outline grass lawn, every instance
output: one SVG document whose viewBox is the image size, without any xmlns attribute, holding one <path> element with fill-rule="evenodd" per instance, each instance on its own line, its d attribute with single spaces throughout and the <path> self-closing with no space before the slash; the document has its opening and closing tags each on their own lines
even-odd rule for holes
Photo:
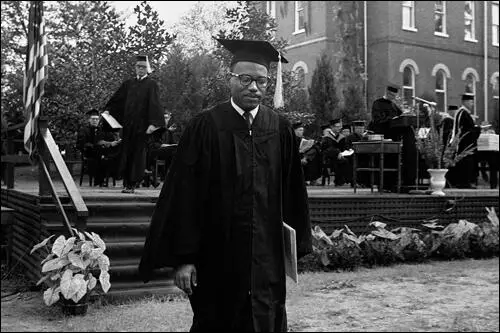
<svg viewBox="0 0 500 333">
<path fill-rule="evenodd" d="M 290 331 L 308 331 L 312 332 L 327 331 L 417 331 L 424 332 L 447 331 L 499 331 L 499 258 L 485 260 L 437 261 L 412 265 L 408 264 L 368 269 L 362 268 L 353 272 L 305 273 L 300 275 L 298 286 L 289 279 L 287 305 Z M 1 332 L 27 331 L 189 331 L 192 313 L 187 298 L 144 299 L 111 305 L 91 304 L 85 317 L 64 317 L 57 306 L 49 307 L 44 305 L 41 292 L 22 292 L 7 296 L 9 284 L 15 285 L 15 281 L 2 279 Z"/>
</svg>

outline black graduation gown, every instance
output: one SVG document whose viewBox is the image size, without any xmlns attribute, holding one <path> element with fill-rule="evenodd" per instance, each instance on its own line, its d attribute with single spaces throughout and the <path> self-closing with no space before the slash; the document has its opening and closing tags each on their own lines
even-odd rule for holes
<svg viewBox="0 0 500 333">
<path fill-rule="evenodd" d="M 221 329 L 246 329 L 258 331 L 283 331 L 287 329 L 285 308 L 286 284 L 283 257 L 283 220 L 296 229 L 298 253 L 299 257 L 311 251 L 311 233 L 307 197 L 295 136 L 289 121 L 265 106 L 261 105 L 252 125 L 251 137 L 244 118 L 227 102 L 199 114 L 191 120 L 179 143 L 178 149 L 168 173 L 153 214 L 139 270 L 144 281 L 150 280 L 154 268 L 173 266 L 184 263 L 195 263 L 198 283 L 190 299 L 194 314 L 192 330 Z M 244 317 L 253 317 L 253 327 L 241 327 Z M 241 310 L 250 304 L 252 309 L 242 314 Z"/>
<path fill-rule="evenodd" d="M 402 115 L 402 111 L 393 101 L 383 98 L 376 99 L 372 106 L 372 120 L 368 126 L 368 129 L 380 134 L 383 134 L 385 139 L 391 139 L 394 141 L 402 141 L 402 151 L 401 155 L 402 163 L 402 185 L 409 186 L 415 185 L 416 175 L 417 153 L 415 134 L 413 128 L 407 127 L 391 128 L 391 118 Z M 397 183 L 397 175 L 394 173 L 387 173 L 384 177 L 384 187 L 389 190 L 394 189 Z M 385 165 L 389 168 L 397 168 L 397 156 L 388 155 L 385 161 Z"/>
<path fill-rule="evenodd" d="M 141 80 L 133 79 L 125 81 L 111 98 L 105 108 L 123 127 L 120 164 L 120 172 L 123 176 L 124 182 L 131 184 L 136 183 L 142 180 L 146 166 L 146 130 L 150 124 L 160 127 L 165 125 L 163 113 L 160 103 L 158 86 L 156 82 L 147 77 Z"/>
<path fill-rule="evenodd" d="M 474 154 L 463 158 L 454 167 L 450 168 L 446 176 L 451 186 L 464 187 L 469 187 L 471 183 L 475 183 L 478 175 L 476 156 Z M 459 129 L 461 134 L 458 150 L 458 153 L 462 152 L 470 145 L 477 148 L 477 140 L 480 133 L 480 129 L 475 124 L 474 120 L 465 108 L 461 107 L 457 112 L 455 119 L 456 119 L 457 123 L 455 127 L 455 135 L 458 135 Z"/>
</svg>

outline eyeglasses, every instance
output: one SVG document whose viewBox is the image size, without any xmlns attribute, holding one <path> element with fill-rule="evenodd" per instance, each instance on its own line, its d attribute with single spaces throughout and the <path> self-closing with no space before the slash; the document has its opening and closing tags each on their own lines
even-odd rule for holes
<svg viewBox="0 0 500 333">
<path fill-rule="evenodd" d="M 238 74 L 231 72 L 229 72 L 231 75 L 238 78 L 241 84 L 241 85 L 245 87 L 250 85 L 253 81 L 255 81 L 258 87 L 261 88 L 266 88 L 268 84 L 270 78 L 265 76 L 252 77 L 251 75 L 245 74 Z"/>
</svg>

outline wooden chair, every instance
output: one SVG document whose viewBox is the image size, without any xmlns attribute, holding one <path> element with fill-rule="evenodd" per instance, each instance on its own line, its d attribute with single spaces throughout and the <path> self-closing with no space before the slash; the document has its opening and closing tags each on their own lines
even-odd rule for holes
<svg viewBox="0 0 500 333">
<path fill-rule="evenodd" d="M 383 140 L 379 141 L 354 142 L 353 145 L 354 154 L 353 159 L 353 185 L 354 191 L 356 194 L 357 184 L 357 177 L 359 172 L 370 172 L 370 185 L 371 191 L 373 194 L 373 189 L 375 174 L 378 173 L 379 177 L 378 191 L 383 194 L 384 184 L 384 173 L 389 172 L 397 172 L 397 193 L 400 193 L 401 187 L 401 160 L 402 142 L 398 141 L 395 142 Z M 397 168 L 386 168 L 384 164 L 385 156 L 388 154 L 397 154 Z M 358 166 L 359 162 L 358 159 L 361 155 L 365 155 L 369 157 L 369 166 Z M 377 166 L 375 162 L 376 157 L 378 157 L 379 164 Z"/>
</svg>

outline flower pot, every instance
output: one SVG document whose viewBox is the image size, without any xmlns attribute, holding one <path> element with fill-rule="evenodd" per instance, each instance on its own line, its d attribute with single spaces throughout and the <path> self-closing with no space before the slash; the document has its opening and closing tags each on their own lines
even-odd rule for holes
<svg viewBox="0 0 500 333">
<path fill-rule="evenodd" d="M 89 298 L 87 293 L 79 302 L 76 303 L 72 300 L 68 300 L 63 298 L 62 296 L 61 301 L 62 312 L 66 315 L 72 316 L 81 315 L 86 315 L 88 309 L 89 303 Z"/>
<path fill-rule="evenodd" d="M 446 184 L 446 180 L 445 176 L 448 170 L 449 169 L 428 169 L 427 171 L 429 172 L 430 176 L 430 188 L 432 191 L 431 195 L 444 196 L 446 195 L 443 191 L 443 190 Z"/>
</svg>

